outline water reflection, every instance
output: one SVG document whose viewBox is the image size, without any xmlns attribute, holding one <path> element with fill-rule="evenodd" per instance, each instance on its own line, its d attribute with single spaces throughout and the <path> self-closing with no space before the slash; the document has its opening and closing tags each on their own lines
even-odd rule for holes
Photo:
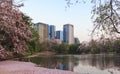
<svg viewBox="0 0 120 74">
<path fill-rule="evenodd" d="M 80 73 L 98 74 L 120 74 L 120 56 L 118 55 L 107 55 L 103 54 L 105 55 L 101 54 L 103 55 L 62 55 L 46 56 L 41 56 L 29 58 L 24 58 L 20 60 L 23 61 L 30 61 L 37 64 L 38 66 L 43 67 L 55 69 L 68 70 Z"/>
<path fill-rule="evenodd" d="M 77 72 L 83 72 L 83 73 L 87 71 L 87 73 L 92 74 L 120 74 L 120 56 L 118 55 L 107 55 L 103 54 L 105 55 L 84 55 L 79 58 L 79 65 L 78 65 L 73 69 Z"/>
<path fill-rule="evenodd" d="M 117 56 L 111 55 L 91 55 L 87 56 L 87 58 L 83 56 L 79 59 L 83 58 L 84 60 L 79 61 L 81 64 L 88 65 L 98 68 L 102 70 L 109 68 L 114 68 L 112 67 L 119 68 L 120 68 L 120 57 L 116 55 Z"/>
</svg>

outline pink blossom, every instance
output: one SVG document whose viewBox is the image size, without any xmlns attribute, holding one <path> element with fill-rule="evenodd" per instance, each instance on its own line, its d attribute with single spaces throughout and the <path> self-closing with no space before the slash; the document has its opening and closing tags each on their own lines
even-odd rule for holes
<svg viewBox="0 0 120 74">
<path fill-rule="evenodd" d="M 23 6 L 21 4 L 17 5 L 15 5 L 11 2 L 13 2 L 13 0 L 0 0 L 0 50 L 6 50 L 4 51 L 10 52 L 9 49 L 11 50 L 11 49 L 15 51 L 13 52 L 19 52 L 17 53 L 23 52 L 26 48 L 27 50 L 26 41 L 30 40 L 31 32 L 29 26 L 25 24 L 25 23 L 23 19 L 23 15 L 24 16 L 22 12 L 20 12 L 19 7 Z M 0 54 L 5 55 L 6 52 L 2 52 L 0 51 L 1 52 Z"/>
</svg>

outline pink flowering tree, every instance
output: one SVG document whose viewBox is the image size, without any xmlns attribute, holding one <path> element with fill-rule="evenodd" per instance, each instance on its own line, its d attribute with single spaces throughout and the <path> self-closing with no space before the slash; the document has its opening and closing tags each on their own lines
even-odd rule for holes
<svg viewBox="0 0 120 74">
<path fill-rule="evenodd" d="M 26 42 L 30 40 L 31 34 L 31 32 L 29 26 L 25 24 L 25 20 L 24 22 L 23 17 L 24 16 L 22 12 L 20 12 L 19 7 L 23 6 L 21 5 L 23 4 L 17 5 L 13 4 L 13 1 L 15 0 L 0 0 L 0 58 L 10 55 L 14 53 L 20 53 L 26 50 L 27 48 Z"/>
</svg>

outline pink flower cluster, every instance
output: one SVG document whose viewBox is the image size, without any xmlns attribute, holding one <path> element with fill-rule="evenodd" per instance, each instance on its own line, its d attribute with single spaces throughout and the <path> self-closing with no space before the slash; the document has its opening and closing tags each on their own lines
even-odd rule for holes
<svg viewBox="0 0 120 74">
<path fill-rule="evenodd" d="M 19 7 L 22 5 L 15 5 L 13 4 L 13 0 L 0 0 L 0 58 L 2 54 L 8 52 L 18 52 L 16 53 L 23 52 L 26 48 L 27 50 L 26 41 L 30 40 L 31 34 L 31 32 L 29 26 L 25 24 L 24 20 L 23 19 L 24 14 L 23 13 L 19 11 Z M 3 51 L 5 50 L 6 52 Z"/>
</svg>

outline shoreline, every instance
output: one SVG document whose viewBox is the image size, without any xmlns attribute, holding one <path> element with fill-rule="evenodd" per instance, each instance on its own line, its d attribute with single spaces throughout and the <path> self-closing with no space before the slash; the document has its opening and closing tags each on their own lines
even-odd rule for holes
<svg viewBox="0 0 120 74">
<path fill-rule="evenodd" d="M 0 64 L 0 74 L 80 74 L 78 73 L 73 72 L 69 71 L 65 71 L 56 69 L 49 69 L 41 67 L 37 67 L 34 63 L 28 62 L 13 61 L 7 60 L 9 61 L 1 61 Z"/>
<path fill-rule="evenodd" d="M 42 51 L 44 52 L 39 52 L 32 55 L 24 56 L 27 57 L 35 57 L 41 55 L 45 56 L 56 55 L 58 53 L 54 52 L 48 51 Z"/>
</svg>

